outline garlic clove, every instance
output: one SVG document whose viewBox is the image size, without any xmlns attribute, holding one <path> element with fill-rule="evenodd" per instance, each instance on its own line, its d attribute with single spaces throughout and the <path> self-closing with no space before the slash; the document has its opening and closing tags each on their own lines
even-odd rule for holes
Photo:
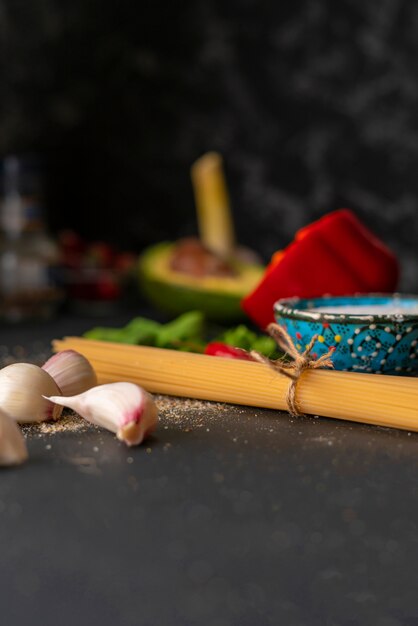
<svg viewBox="0 0 418 626">
<path fill-rule="evenodd" d="M 23 436 L 17 424 L 8 414 L 1 410 L 0 411 L 0 466 L 7 466 L 20 464 L 27 460 L 28 456 L 27 447 Z"/>
<path fill-rule="evenodd" d="M 87 358 L 81 354 L 73 350 L 64 350 L 52 356 L 41 368 L 49 373 L 56 383 L 60 390 L 63 396 L 72 396 L 80 394 L 97 385 L 97 378 L 94 370 Z"/>
<path fill-rule="evenodd" d="M 118 439 L 130 446 L 140 444 L 148 434 L 155 429 L 158 418 L 158 411 L 152 396 L 136 384 L 124 382 L 100 385 L 78 395 L 70 397 L 54 396 L 47 398 L 51 401 L 70 408 L 95 425 L 101 426 L 115 433 Z"/>
<path fill-rule="evenodd" d="M 39 422 L 51 419 L 59 419 L 63 408 L 47 400 L 45 396 L 56 394 L 60 394 L 60 390 L 50 375 L 38 366 L 26 363 L 14 363 L 0 370 L 0 407 L 16 421 L 22 423 Z"/>
</svg>

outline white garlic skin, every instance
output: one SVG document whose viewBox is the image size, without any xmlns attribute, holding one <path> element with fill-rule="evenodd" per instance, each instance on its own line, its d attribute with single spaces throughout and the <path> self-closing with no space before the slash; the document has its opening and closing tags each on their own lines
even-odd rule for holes
<svg viewBox="0 0 418 626">
<path fill-rule="evenodd" d="M 52 356 L 41 368 L 49 373 L 56 383 L 63 396 L 72 396 L 80 394 L 97 385 L 97 377 L 95 372 L 88 359 L 81 354 L 73 350 L 64 350 Z"/>
<path fill-rule="evenodd" d="M 95 425 L 101 426 L 115 433 L 118 439 L 124 442 L 129 446 L 138 445 L 155 429 L 158 419 L 158 411 L 152 396 L 137 384 L 125 382 L 100 385 L 76 396 L 68 397 L 60 396 L 47 398 L 51 401 L 70 408 Z"/>
<path fill-rule="evenodd" d="M 15 363 L 0 369 L 0 407 L 16 421 L 22 423 L 40 422 L 51 419 L 59 419 L 63 408 L 47 400 L 45 396 L 60 394 L 60 390 L 50 375 L 39 367 L 35 365 L 26 363 Z"/>
<path fill-rule="evenodd" d="M 8 414 L 1 410 L 0 411 L 0 466 L 10 466 L 20 464 L 27 460 L 28 454 L 25 441 L 20 429 L 16 423 Z"/>
</svg>

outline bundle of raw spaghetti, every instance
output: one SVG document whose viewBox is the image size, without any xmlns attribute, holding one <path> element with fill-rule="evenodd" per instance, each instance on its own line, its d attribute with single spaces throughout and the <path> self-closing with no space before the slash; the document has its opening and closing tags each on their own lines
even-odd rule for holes
<svg viewBox="0 0 418 626">
<path fill-rule="evenodd" d="M 290 380 L 261 363 L 154 348 L 89 340 L 76 337 L 69 337 L 53 343 L 54 350 L 74 349 L 89 359 L 95 370 L 100 384 L 124 380 L 138 383 L 150 392 L 275 409 L 288 410 L 286 398 Z M 418 431 L 418 379 L 396 376 L 380 376 L 371 374 L 331 371 L 319 369 L 308 369 L 301 374 L 296 391 L 298 406 L 305 413 L 384 426 Z"/>
</svg>

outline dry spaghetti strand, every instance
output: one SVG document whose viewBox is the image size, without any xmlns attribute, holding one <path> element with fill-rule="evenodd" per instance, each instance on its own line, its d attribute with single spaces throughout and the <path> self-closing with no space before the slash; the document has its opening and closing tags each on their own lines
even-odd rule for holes
<svg viewBox="0 0 418 626">
<path fill-rule="evenodd" d="M 142 346 L 137 346 L 90 340 L 78 337 L 69 337 L 53 342 L 54 351 L 69 349 L 76 350 L 90 360 L 97 374 L 99 383 L 122 381 L 130 381 L 141 385 L 151 392 L 191 398 L 283 410 L 288 410 L 286 395 L 289 384 L 289 377 L 278 375 L 272 368 L 260 363 Z M 418 378 L 346 372 L 317 368 L 304 369 L 298 384 L 297 395 L 300 410 L 307 414 L 312 414 L 388 427 L 418 431 Z"/>
</svg>

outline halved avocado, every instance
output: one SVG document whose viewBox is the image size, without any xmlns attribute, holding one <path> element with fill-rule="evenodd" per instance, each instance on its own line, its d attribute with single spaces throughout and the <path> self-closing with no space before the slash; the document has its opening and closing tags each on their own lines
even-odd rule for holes
<svg viewBox="0 0 418 626">
<path fill-rule="evenodd" d="M 139 264 L 140 280 L 142 291 L 154 306 L 173 314 L 178 314 L 191 310 L 201 310 L 210 320 L 223 321 L 230 321 L 244 317 L 240 304 L 241 299 L 253 290 L 260 280 L 264 269 L 261 265 L 235 261 L 231 263 L 235 272 L 235 276 L 212 276 L 196 277 L 171 269 L 170 262 L 175 244 L 167 242 L 163 242 L 146 249 L 141 256 Z"/>
</svg>

